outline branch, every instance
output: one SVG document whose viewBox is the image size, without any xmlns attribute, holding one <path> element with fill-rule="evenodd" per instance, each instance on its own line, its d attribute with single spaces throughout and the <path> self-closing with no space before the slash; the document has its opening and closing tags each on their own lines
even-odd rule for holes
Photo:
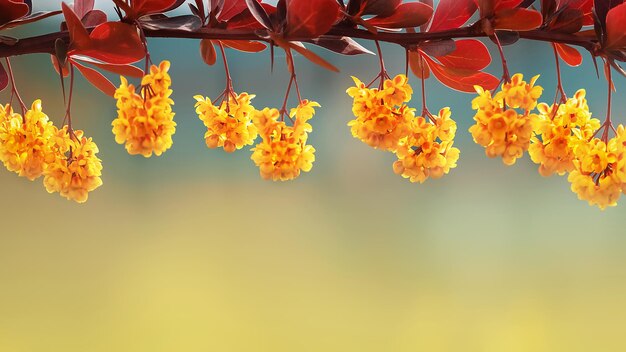
<svg viewBox="0 0 626 352">
<path fill-rule="evenodd" d="M 474 26 L 435 32 L 413 33 L 398 33 L 380 32 L 376 34 L 360 29 L 336 26 L 323 36 L 328 37 L 347 37 L 392 43 L 407 47 L 411 45 L 415 45 L 428 40 L 438 40 L 460 38 L 472 38 L 487 37 L 486 33 L 478 26 Z M 144 29 L 145 37 L 162 38 L 208 39 L 237 40 L 254 40 L 268 42 L 269 34 L 266 30 L 232 30 L 204 28 L 195 32 L 180 30 L 160 29 L 156 30 Z M 69 35 L 66 31 L 21 39 L 13 45 L 0 43 L 0 58 L 29 54 L 42 53 L 53 54 L 56 39 L 62 39 L 68 43 Z M 561 33 L 539 29 L 528 31 L 519 32 L 520 37 L 526 39 L 546 42 L 567 44 L 581 47 L 592 52 L 597 42 L 595 39 L 586 38 L 573 34 Z M 315 38 L 302 38 L 294 37 L 287 39 L 295 41 L 308 41 Z"/>
</svg>

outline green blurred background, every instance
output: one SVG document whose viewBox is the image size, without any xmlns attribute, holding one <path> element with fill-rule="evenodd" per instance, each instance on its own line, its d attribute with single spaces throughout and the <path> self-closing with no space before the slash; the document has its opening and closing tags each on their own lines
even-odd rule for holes
<svg viewBox="0 0 626 352">
<path fill-rule="evenodd" d="M 603 212 L 576 199 L 564 177 L 542 178 L 527 156 L 511 168 L 485 157 L 482 148 L 473 143 L 467 129 L 472 124 L 471 95 L 454 92 L 431 80 L 427 83 L 428 105 L 434 111 L 449 105 L 459 125 L 457 144 L 462 152 L 458 168 L 445 178 L 414 185 L 392 173 L 393 154 L 373 150 L 350 136 L 351 100 L 344 92 L 352 83 L 350 74 L 368 80 L 378 72 L 375 56 L 347 58 L 317 50 L 342 69 L 340 75 L 325 71 L 297 56 L 296 61 L 303 97 L 321 102 L 310 140 L 317 150 L 314 169 L 293 182 L 277 183 L 262 181 L 247 149 L 231 154 L 205 148 L 204 127 L 193 111 L 193 94 L 217 96 L 225 84 L 222 66 L 206 67 L 199 58 L 196 40 L 149 40 L 154 60 L 171 59 L 177 128 L 173 148 L 161 157 L 146 158 L 127 155 L 123 147 L 115 144 L 110 125 L 116 114 L 115 103 L 78 78 L 73 113 L 75 124 L 98 142 L 104 166 L 104 186 L 92 193 L 87 204 L 78 205 L 45 192 L 40 180 L 33 183 L 0 169 L 0 220 L 0 351 L 4 352 L 317 351 L 449 351 L 453 352 L 626 351 L 626 240 L 624 204 Z M 236 90 L 256 93 L 255 107 L 280 106 L 288 78 L 280 52 L 274 74 L 270 73 L 268 52 L 253 55 L 228 51 Z M 26 101 L 43 98 L 45 111 L 58 125 L 63 111 L 60 88 L 47 54 L 13 59 L 19 86 Z M 554 99 L 555 73 L 551 47 L 542 43 L 521 42 L 505 49 L 512 71 L 541 77 L 546 102 Z M 582 68 L 564 68 L 564 82 L 569 95 L 581 86 L 587 89 L 591 109 L 598 118 L 606 112 L 606 87 L 603 79 L 598 79 L 588 54 Z M 404 71 L 404 53 L 395 46 L 385 46 L 386 62 L 392 75 Z M 5 34 L 24 36 L 55 30 L 59 17 Z M 626 101 L 615 98 L 616 118 L 623 123 Z M 38 1 L 38 9 L 58 8 L 58 1 Z M 617 77 L 618 97 L 626 90 L 623 77 Z M 97 5 L 110 11 L 109 3 L 101 0 Z M 419 93 L 411 104 L 420 107 Z M 500 72 L 496 62 L 490 72 Z M 5 90 L 0 101 L 9 100 Z"/>
</svg>

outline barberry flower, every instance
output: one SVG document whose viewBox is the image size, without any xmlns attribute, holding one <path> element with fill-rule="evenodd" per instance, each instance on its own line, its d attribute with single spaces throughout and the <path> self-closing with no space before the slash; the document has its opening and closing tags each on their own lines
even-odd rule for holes
<svg viewBox="0 0 626 352">
<path fill-rule="evenodd" d="M 450 109 L 446 107 L 440 110 L 438 115 L 433 116 L 434 124 L 429 122 L 426 118 L 420 116 L 415 118 L 411 122 L 409 135 L 401 140 L 395 153 L 398 158 L 393 165 L 394 172 L 411 181 L 422 183 L 429 177 L 436 179 L 448 174 L 451 168 L 456 168 L 460 152 L 458 148 L 453 147 L 453 141 L 456 131 L 456 122 L 450 118 L 451 114 Z"/>
<path fill-rule="evenodd" d="M 544 176 L 549 176 L 555 173 L 562 175 L 574 169 L 574 148 L 577 143 L 589 140 L 600 126 L 600 120 L 592 118 L 585 97 L 586 91 L 582 89 L 576 92 L 574 96 L 562 104 L 550 106 L 544 103 L 538 104 L 537 108 L 539 112 L 534 129 L 536 135 L 532 138 L 529 153 L 532 160 L 539 165 L 539 173 Z"/>
<path fill-rule="evenodd" d="M 223 147 L 226 152 L 233 152 L 244 147 L 244 146 L 253 144 L 258 134 L 257 128 L 252 122 L 252 114 L 255 110 L 250 101 L 254 96 L 243 92 L 234 98 L 227 93 L 229 102 L 223 101 L 219 107 L 215 106 L 208 97 L 203 97 L 199 95 L 195 96 L 196 102 L 195 106 L 197 115 L 204 123 L 208 130 L 205 134 L 205 140 L 208 147 L 211 148 Z"/>
<path fill-rule="evenodd" d="M 96 155 L 98 152 L 98 148 L 91 138 L 83 137 L 83 131 L 78 130 L 73 132 L 71 137 L 67 125 L 62 129 L 55 129 L 52 139 L 55 152 L 55 156 L 54 160 L 46 165 L 44 172 L 44 186 L 49 193 L 53 193 L 57 192 L 66 199 L 75 201 L 79 203 L 83 203 L 87 201 L 89 193 L 102 185 L 101 173 L 102 169 L 101 161 Z"/>
<path fill-rule="evenodd" d="M 414 117 L 414 110 L 403 104 L 410 100 L 413 92 L 405 75 L 399 75 L 392 79 L 385 80 L 382 89 L 368 87 L 356 77 L 352 77 L 356 85 L 348 89 L 347 94 L 354 99 L 352 112 L 356 118 L 348 123 L 351 128 L 352 136 L 375 148 L 391 151 L 396 149 L 400 140 L 407 135 L 410 122 Z"/>
<path fill-rule="evenodd" d="M 24 117 L 17 113 L 13 112 L 12 108 L 8 105 L 4 107 L 0 106 L 0 160 L 3 162 L 7 169 L 31 180 L 35 180 L 42 175 L 45 164 L 54 157 L 49 146 L 49 140 L 52 134 L 52 123 L 47 116 L 42 110 L 41 100 L 35 100 L 30 108 L 26 113 Z"/>
<path fill-rule="evenodd" d="M 307 144 L 308 134 L 312 129 L 308 121 L 314 116 L 314 107 L 319 107 L 318 102 L 303 100 L 297 108 L 291 109 L 290 116 L 293 120 L 293 126 L 287 126 L 284 121 L 279 121 L 280 113 L 277 109 L 266 108 L 260 111 L 253 111 L 253 122 L 257 127 L 263 140 L 252 149 L 253 153 L 251 158 L 260 169 L 261 178 L 284 181 L 295 179 L 300 175 L 301 171 L 307 172 L 312 169 L 312 165 L 315 160 L 315 148 Z"/>
<path fill-rule="evenodd" d="M 583 140 L 574 147 L 575 158 L 574 162 L 574 168 L 568 176 L 572 191 L 577 194 L 579 199 L 588 201 L 589 205 L 595 205 L 602 209 L 615 205 L 623 192 L 626 181 L 626 133 L 624 128 L 621 124 L 616 131 L 616 136 L 605 142 L 599 138 L 595 137 L 590 140 Z"/>
<path fill-rule="evenodd" d="M 521 74 L 516 74 L 510 83 L 502 84 L 502 90 L 494 96 L 488 91 L 479 86 L 474 87 L 478 95 L 472 102 L 472 108 L 477 111 L 474 117 L 476 124 L 469 129 L 476 143 L 486 148 L 486 155 L 493 158 L 500 156 L 505 164 L 510 165 L 515 163 L 529 147 L 535 121 L 539 117 L 535 114 L 530 112 L 536 105 L 537 100 L 543 89 L 539 86 L 534 86 L 537 76 L 532 79 L 530 85 L 523 81 Z M 523 108 L 523 112 L 519 113 L 514 109 Z"/>
<path fill-rule="evenodd" d="M 128 83 L 125 77 L 121 77 L 121 85 L 116 91 L 114 96 L 117 100 L 118 116 L 112 123 L 114 136 L 118 144 L 124 144 L 129 154 L 134 155 L 140 154 L 149 158 L 153 153 L 159 156 L 173 145 L 172 136 L 176 130 L 176 124 L 173 119 L 175 114 L 172 110 L 173 101 L 170 97 L 172 93 L 171 86 L 171 79 L 168 73 L 170 66 L 169 61 L 164 61 L 158 66 L 152 65 L 148 74 L 143 77 L 140 93 L 136 93 L 134 85 Z"/>
</svg>

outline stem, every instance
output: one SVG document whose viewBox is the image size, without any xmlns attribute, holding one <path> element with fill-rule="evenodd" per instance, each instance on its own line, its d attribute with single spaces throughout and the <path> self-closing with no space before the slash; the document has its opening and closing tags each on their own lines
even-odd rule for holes
<svg viewBox="0 0 626 352">
<path fill-rule="evenodd" d="M 608 137 L 609 129 L 615 130 L 612 124 L 611 117 L 612 94 L 613 88 L 612 75 L 611 71 L 611 67 L 608 61 L 605 61 L 605 65 L 607 73 L 608 97 L 607 106 L 607 114 L 606 119 L 604 123 L 604 130 L 602 139 L 606 144 L 608 141 Z"/>
<path fill-rule="evenodd" d="M 380 44 L 378 40 L 375 40 L 375 44 L 377 49 L 379 61 L 380 68 L 380 72 L 379 74 L 368 86 L 372 84 L 376 79 L 380 78 L 379 89 L 383 90 L 385 78 L 386 79 L 390 78 L 387 73 L 384 62 L 382 51 Z"/>
<path fill-rule="evenodd" d="M 557 78 L 557 91 L 555 94 L 554 104 L 556 107 L 557 97 L 560 93 L 560 102 L 561 104 L 566 102 L 567 101 L 567 97 L 562 85 L 561 71 L 560 66 L 560 62 L 558 54 L 556 47 L 556 45 L 552 44 L 552 45 L 554 52 L 556 66 Z"/>
<path fill-rule="evenodd" d="M 27 108 L 22 99 L 20 95 L 16 85 L 12 68 L 9 58 L 8 57 L 4 59 L 6 60 L 7 69 L 11 84 L 11 98 L 10 102 L 12 102 L 13 96 L 16 96 L 20 105 L 20 107 L 22 111 L 22 119 L 25 124 L 26 120 L 26 116 L 25 118 Z"/>
<path fill-rule="evenodd" d="M 223 59 L 223 63 L 225 71 L 226 81 L 226 86 L 224 90 L 216 100 L 220 99 L 222 96 L 222 102 L 226 101 L 226 112 L 229 113 L 230 111 L 230 102 L 231 98 L 237 105 L 237 97 L 234 91 L 232 81 L 228 64 L 227 59 L 223 45 L 220 41 L 219 46 L 221 54 Z"/>
<path fill-rule="evenodd" d="M 421 75 L 422 103 L 422 116 L 427 116 L 431 121 L 431 122 L 435 123 L 434 117 L 432 115 L 429 111 L 427 107 L 426 98 L 425 86 L 424 69 L 424 63 L 422 59 L 420 54 L 421 71 Z"/>
<path fill-rule="evenodd" d="M 510 74 L 508 68 L 507 62 L 505 57 L 501 43 L 497 35 L 497 33 L 494 33 L 493 38 L 494 36 L 497 45 L 502 64 L 503 73 L 502 77 L 505 83 L 509 83 L 510 81 Z"/>
</svg>

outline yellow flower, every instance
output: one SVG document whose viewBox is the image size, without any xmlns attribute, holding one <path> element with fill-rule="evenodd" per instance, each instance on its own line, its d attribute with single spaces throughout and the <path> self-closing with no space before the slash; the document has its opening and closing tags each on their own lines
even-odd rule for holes
<svg viewBox="0 0 626 352">
<path fill-rule="evenodd" d="M 52 134 L 52 122 L 50 122 L 47 115 L 42 112 L 41 100 L 35 100 L 32 105 L 23 118 L 20 114 L 14 113 L 9 105 L 4 107 L 0 106 L 0 160 L 3 162 L 7 169 L 27 178 L 31 181 L 41 176 L 44 169 L 45 163 L 50 161 L 54 157 L 49 146 L 49 140 Z"/>
<path fill-rule="evenodd" d="M 422 183 L 429 177 L 436 179 L 448 174 L 451 168 L 456 168 L 460 152 L 458 148 L 452 147 L 456 129 L 456 122 L 450 118 L 451 114 L 450 109 L 446 107 L 440 110 L 439 115 L 434 116 L 434 124 L 430 123 L 423 117 L 417 117 L 411 121 L 410 132 L 400 143 L 395 153 L 398 159 L 393 165 L 394 172 L 411 181 Z"/>
<path fill-rule="evenodd" d="M 208 147 L 211 148 L 223 147 L 226 152 L 232 152 L 246 145 L 252 145 L 258 134 L 256 126 L 252 122 L 252 114 L 255 110 L 249 101 L 255 96 L 244 93 L 238 95 L 235 100 L 229 94 L 227 102 L 222 102 L 218 109 L 209 99 L 198 95 L 194 97 L 196 100 L 195 108 L 199 118 L 203 121 L 208 130 L 205 135 L 205 140 Z"/>
<path fill-rule="evenodd" d="M 134 155 L 140 154 L 149 158 L 153 153 L 159 156 L 173 145 L 172 136 L 176 130 L 176 124 L 173 119 L 175 114 L 172 110 L 173 101 L 170 97 L 172 93 L 171 87 L 171 78 L 167 72 L 170 66 L 169 61 L 164 61 L 158 66 L 152 65 L 150 73 L 143 77 L 140 94 L 136 93 L 134 84 L 129 85 L 125 77 L 121 77 L 121 84 L 114 94 L 117 100 L 118 116 L 112 124 L 116 141 L 119 145 L 124 143 L 129 154 Z"/>
<path fill-rule="evenodd" d="M 615 205 L 623 192 L 626 181 L 626 132 L 623 126 L 619 125 L 615 137 L 609 139 L 607 143 L 600 139 L 595 137 L 588 141 L 584 139 L 574 147 L 575 158 L 573 162 L 574 168 L 568 177 L 572 191 L 576 193 L 579 199 L 588 201 L 589 205 L 595 205 L 602 209 Z"/>
<path fill-rule="evenodd" d="M 79 203 L 83 203 L 87 201 L 89 193 L 102 185 L 101 175 L 102 167 L 101 161 L 96 155 L 98 152 L 98 148 L 91 138 L 83 137 L 83 131 L 74 131 L 75 138 L 71 138 L 66 125 L 63 129 L 55 130 L 54 137 L 54 146 L 56 149 L 56 157 L 51 163 L 47 164 L 44 173 L 44 183 L 46 190 L 50 193 L 58 192 L 60 195 L 69 200 L 73 200 Z"/>
<path fill-rule="evenodd" d="M 412 90 L 405 75 L 398 75 L 392 80 L 385 80 L 382 91 L 376 88 L 367 88 L 358 78 L 354 77 L 355 86 L 348 89 L 347 94 L 353 98 L 353 113 L 356 118 L 348 123 L 351 128 L 352 136 L 375 148 L 391 151 L 396 149 L 400 140 L 408 134 L 410 121 L 414 118 L 414 110 L 403 104 L 411 99 Z"/>
<path fill-rule="evenodd" d="M 494 96 L 488 91 L 479 86 L 474 86 L 478 95 L 472 102 L 472 108 L 477 111 L 473 119 L 477 122 L 469 130 L 476 143 L 486 148 L 485 152 L 488 157 L 502 157 L 503 162 L 508 165 L 514 164 L 529 147 L 534 125 L 539 116 L 529 111 L 535 107 L 542 90 L 541 86 L 534 86 L 537 76 L 533 78 L 529 84 L 523 81 L 521 74 L 515 74 L 510 83 L 503 84 L 502 90 Z M 523 112 L 519 113 L 514 109 L 523 108 Z"/>
<path fill-rule="evenodd" d="M 585 90 L 581 89 L 571 98 L 564 103 L 557 106 L 550 106 L 544 103 L 538 104 L 539 117 L 536 122 L 535 133 L 529 148 L 529 154 L 532 160 L 539 165 L 539 173 L 544 176 L 549 176 L 555 173 L 562 175 L 574 169 L 574 147 L 582 141 L 588 141 L 600 126 L 599 120 L 592 118 L 585 97 Z"/>
<path fill-rule="evenodd" d="M 321 106 L 316 102 L 303 100 L 297 108 L 291 110 L 290 116 L 295 118 L 292 126 L 288 126 L 282 121 L 277 121 L 281 113 L 276 109 L 266 108 L 260 111 L 253 111 L 253 120 L 263 140 L 252 149 L 253 153 L 251 158 L 259 168 L 261 178 L 284 181 L 297 178 L 302 171 L 306 172 L 310 171 L 315 160 L 315 150 L 312 146 L 307 144 L 308 134 L 313 129 L 307 122 L 314 114 L 314 107 Z"/>
</svg>

